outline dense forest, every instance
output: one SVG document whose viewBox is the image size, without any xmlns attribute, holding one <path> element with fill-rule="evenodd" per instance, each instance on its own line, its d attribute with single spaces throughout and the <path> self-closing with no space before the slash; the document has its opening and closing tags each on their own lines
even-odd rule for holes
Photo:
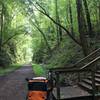
<svg viewBox="0 0 100 100">
<path fill-rule="evenodd" d="M 100 47 L 100 0 L 0 0 L 0 67 L 2 68 L 6 68 L 10 65 L 15 64 L 19 64 L 32 63 L 43 64 L 50 68 L 53 67 L 59 67 L 66 66 L 70 64 L 73 64 L 85 56 L 86 56 L 96 49 Z"/>
</svg>

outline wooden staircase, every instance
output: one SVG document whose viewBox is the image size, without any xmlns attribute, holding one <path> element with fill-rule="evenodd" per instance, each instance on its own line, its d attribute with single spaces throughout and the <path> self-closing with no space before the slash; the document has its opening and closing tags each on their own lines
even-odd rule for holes
<svg viewBox="0 0 100 100">
<path fill-rule="evenodd" d="M 54 99 L 52 100 L 98 100 L 98 96 L 100 100 L 100 98 L 98 94 L 100 94 L 100 67 L 99 69 L 100 63 L 100 48 L 96 50 L 90 54 L 79 61 L 75 64 L 71 66 L 67 67 L 59 68 L 53 68 L 49 69 L 49 75 L 51 86 L 53 87 L 53 91 L 52 91 Z M 62 87 L 61 83 L 61 79 L 64 78 L 65 76 L 66 83 L 70 85 L 67 86 L 66 85 Z"/>
<path fill-rule="evenodd" d="M 87 91 L 90 93 L 92 93 L 93 89 L 92 88 L 92 77 L 86 77 L 88 78 L 84 79 L 80 82 L 79 82 L 78 86 Z M 99 87 L 100 89 L 100 70 L 98 70 L 97 72 L 96 70 L 95 77 L 95 84 L 97 91 Z"/>
</svg>

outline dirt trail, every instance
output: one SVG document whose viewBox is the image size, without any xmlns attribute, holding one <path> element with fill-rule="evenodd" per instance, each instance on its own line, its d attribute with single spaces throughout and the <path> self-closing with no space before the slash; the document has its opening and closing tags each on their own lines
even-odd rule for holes
<svg viewBox="0 0 100 100">
<path fill-rule="evenodd" d="M 0 77 L 0 100 L 25 100 L 27 92 L 27 84 L 25 80 L 26 77 L 30 77 L 29 78 L 33 77 L 33 74 L 31 66 L 23 66 L 23 67 L 19 69 L 14 72 L 9 74 L 10 75 Z"/>
</svg>

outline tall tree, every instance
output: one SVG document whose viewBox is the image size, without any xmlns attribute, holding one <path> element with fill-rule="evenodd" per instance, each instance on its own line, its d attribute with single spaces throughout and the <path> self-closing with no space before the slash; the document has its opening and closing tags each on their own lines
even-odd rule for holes
<svg viewBox="0 0 100 100">
<path fill-rule="evenodd" d="M 99 8 L 98 6 L 99 12 L 99 25 L 100 23 L 100 1 L 99 4 Z"/>
<path fill-rule="evenodd" d="M 57 39 L 58 47 L 62 39 L 62 31 L 61 26 L 60 28 L 57 24 L 56 26 L 57 34 Z M 55 4 L 56 12 L 56 22 L 59 23 L 60 23 L 60 20 L 58 10 L 58 0 L 55 0 Z"/>
<path fill-rule="evenodd" d="M 82 0 L 76 0 L 77 9 L 78 19 L 78 24 L 80 36 L 80 39 L 83 51 L 83 52 L 86 57 L 89 53 L 89 47 L 87 39 L 88 34 L 87 33 L 87 29 L 84 15 L 83 10 L 82 4 Z"/>
<path fill-rule="evenodd" d="M 70 18 L 70 22 L 71 26 L 70 24 L 71 30 L 71 32 L 72 34 L 74 38 L 75 36 L 73 29 L 73 17 L 72 12 L 71 1 L 69 0 L 69 12 Z"/>
<path fill-rule="evenodd" d="M 62 30 L 64 30 L 72 40 L 76 43 L 81 46 L 80 42 L 75 39 L 69 31 L 70 30 L 68 30 L 62 25 L 54 20 L 47 12 L 37 1 L 36 5 L 37 3 L 37 7 L 35 4 L 33 4 L 36 9 L 44 15 L 48 17 L 52 22 L 62 28 Z M 39 8 L 40 6 L 40 10 Z M 33 3 L 33 2 L 32 1 L 32 3 Z"/>
<path fill-rule="evenodd" d="M 0 37 L 0 51 L 1 51 L 3 39 L 3 32 L 4 20 L 4 5 L 2 1 L 1 3 L 1 23 L 0 28 L 1 26 Z"/>
<path fill-rule="evenodd" d="M 91 20 L 89 11 L 87 1 L 85 0 L 83 0 L 84 5 L 85 9 L 86 16 L 88 29 L 88 33 L 91 39 L 93 36 L 93 32 Z"/>
<path fill-rule="evenodd" d="M 36 18 L 34 11 L 33 11 L 33 18 L 34 18 L 34 21 L 33 22 L 31 18 L 29 20 L 32 25 L 35 26 L 36 29 L 39 31 L 43 37 L 47 47 L 48 48 L 48 52 L 49 52 L 50 56 L 52 55 L 51 48 L 45 35 L 45 33 L 43 31 L 40 26 L 38 20 Z M 28 15 L 29 16 L 29 15 Z M 35 22 L 34 22 L 35 21 Z"/>
</svg>

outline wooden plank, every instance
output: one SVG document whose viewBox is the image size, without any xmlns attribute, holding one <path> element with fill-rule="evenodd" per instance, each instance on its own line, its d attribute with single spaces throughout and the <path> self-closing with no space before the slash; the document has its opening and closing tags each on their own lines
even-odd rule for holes
<svg viewBox="0 0 100 100">
<path fill-rule="evenodd" d="M 57 100 L 60 100 L 60 85 L 59 80 L 60 78 L 59 73 L 56 73 L 57 85 L 56 83 L 57 88 L 56 92 L 57 90 Z"/>
<path fill-rule="evenodd" d="M 66 70 L 61 70 L 55 71 L 55 73 L 58 72 L 59 74 L 66 73 L 70 73 L 74 72 L 72 73 L 84 72 L 91 72 L 91 69 L 64 69 Z"/>
<path fill-rule="evenodd" d="M 80 97 L 77 97 L 65 99 L 60 99 L 63 100 L 94 100 L 93 97 L 94 96 L 84 96 Z"/>
<path fill-rule="evenodd" d="M 70 87 L 71 86 L 67 87 L 60 87 L 60 95 L 61 93 L 60 98 L 63 99 L 68 99 L 78 97 L 91 96 L 91 94 L 86 91 L 82 90 L 80 87 L 76 86 Z M 54 88 L 53 93 L 53 94 L 57 99 L 57 92 L 56 88 Z"/>
</svg>

